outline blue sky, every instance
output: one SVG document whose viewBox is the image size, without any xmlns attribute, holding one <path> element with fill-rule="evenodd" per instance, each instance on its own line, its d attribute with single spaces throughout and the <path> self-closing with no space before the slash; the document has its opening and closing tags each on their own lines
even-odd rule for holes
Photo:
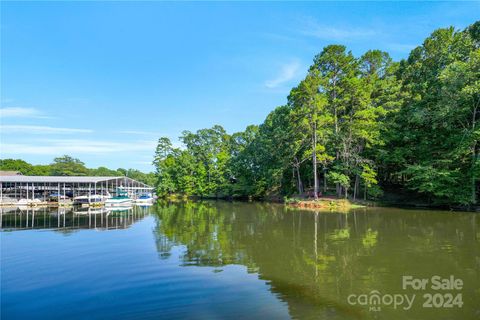
<svg viewBox="0 0 480 320">
<path fill-rule="evenodd" d="M 194 131 L 220 123 L 230 133 L 242 130 L 249 124 L 260 124 L 268 113 L 277 106 L 284 104 L 289 91 L 305 74 L 314 56 L 327 44 L 345 44 L 357 57 L 369 49 L 381 49 L 389 52 L 395 60 L 402 59 L 434 29 L 452 25 L 461 30 L 479 18 L 480 2 L 384 2 L 270 3 L 245 3 L 75 2 L 26 3 L 16 2 L 1 2 L 1 158 L 21 158 L 35 164 L 48 163 L 56 156 L 68 154 L 79 158 L 89 166 L 124 167 L 150 171 L 156 140 L 161 136 L 168 136 L 175 142 L 183 130 Z"/>
</svg>

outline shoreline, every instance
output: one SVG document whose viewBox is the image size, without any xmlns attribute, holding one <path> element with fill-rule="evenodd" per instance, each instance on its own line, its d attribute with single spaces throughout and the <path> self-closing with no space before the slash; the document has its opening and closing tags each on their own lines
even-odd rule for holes
<svg viewBox="0 0 480 320">
<path fill-rule="evenodd" d="M 169 201 L 203 201 L 201 200 L 251 202 L 256 201 L 261 202 L 282 204 L 288 208 L 311 210 L 336 210 L 341 211 L 364 208 L 374 207 L 395 208 L 405 209 L 438 210 L 448 212 L 461 212 L 480 213 L 480 207 L 476 207 L 468 208 L 460 206 L 452 206 L 430 205 L 423 203 L 399 203 L 384 201 L 373 201 L 342 199 L 326 197 L 317 200 L 311 199 L 290 198 L 270 197 L 259 198 L 247 197 L 204 196 L 189 196 L 173 194 L 172 195 L 158 198 Z"/>
</svg>

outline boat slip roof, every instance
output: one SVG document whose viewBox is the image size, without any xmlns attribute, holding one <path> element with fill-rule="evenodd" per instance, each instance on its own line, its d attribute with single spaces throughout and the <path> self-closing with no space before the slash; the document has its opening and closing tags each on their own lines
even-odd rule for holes
<svg viewBox="0 0 480 320">
<path fill-rule="evenodd" d="M 121 180 L 126 179 L 134 183 L 142 186 L 149 187 L 149 186 L 143 183 L 127 177 L 121 176 L 33 176 L 16 175 L 12 176 L 0 176 L 0 182 L 21 183 L 96 183 L 115 180 Z"/>
</svg>

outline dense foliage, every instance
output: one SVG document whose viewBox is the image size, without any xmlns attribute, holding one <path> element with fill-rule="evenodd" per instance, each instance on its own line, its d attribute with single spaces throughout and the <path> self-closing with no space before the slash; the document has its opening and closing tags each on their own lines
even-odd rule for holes
<svg viewBox="0 0 480 320">
<path fill-rule="evenodd" d="M 156 180 L 154 173 L 144 173 L 135 169 L 126 169 L 120 168 L 116 170 L 112 170 L 105 167 L 92 168 L 92 169 L 87 168 L 83 162 L 78 159 L 65 155 L 64 156 L 55 158 L 51 164 L 47 165 L 33 165 L 23 160 L 17 159 L 0 159 L 0 170 L 5 171 L 17 171 L 24 175 L 32 175 L 37 176 L 41 175 L 62 176 L 126 176 L 133 179 L 150 185 L 154 185 Z"/>
<path fill-rule="evenodd" d="M 480 129 L 477 123 L 480 115 L 480 21 L 461 31 L 450 28 L 436 30 L 404 60 L 394 63 L 387 52 L 372 50 L 357 58 L 342 45 L 328 45 L 315 58 L 305 78 L 290 93 L 287 104 L 272 111 L 260 126 L 248 126 L 245 131 L 228 135 L 220 125 L 194 132 L 185 131 L 180 139 L 185 147 L 175 149 L 168 138 L 160 138 L 156 152 L 157 190 L 160 195 L 177 194 L 220 197 L 259 197 L 296 194 L 316 197 L 321 194 L 334 193 L 339 197 L 366 198 L 379 198 L 382 194 L 382 189 L 409 190 L 418 194 L 431 203 L 472 205 L 478 203 L 480 169 L 479 146 Z"/>
</svg>

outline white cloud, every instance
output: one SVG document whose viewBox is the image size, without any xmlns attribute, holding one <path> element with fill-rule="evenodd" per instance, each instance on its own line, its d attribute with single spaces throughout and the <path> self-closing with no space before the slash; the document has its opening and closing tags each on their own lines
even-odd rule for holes
<svg viewBox="0 0 480 320">
<path fill-rule="evenodd" d="M 276 88 L 285 83 L 296 78 L 299 72 L 300 68 L 300 63 L 296 60 L 282 66 L 279 74 L 278 74 L 276 78 L 269 80 L 265 82 L 265 86 L 269 88 Z"/>
<path fill-rule="evenodd" d="M 0 108 L 0 118 L 13 117 L 37 118 L 42 117 L 40 111 L 34 108 L 14 107 L 8 107 L 6 108 Z"/>
<path fill-rule="evenodd" d="M 86 129 L 69 128 L 51 127 L 47 126 L 25 125 L 0 125 L 0 131 L 2 135 L 14 132 L 15 133 L 20 132 L 24 134 L 67 134 L 86 133 L 90 133 L 94 130 Z"/>
<path fill-rule="evenodd" d="M 305 20 L 304 27 L 299 31 L 303 34 L 309 36 L 326 40 L 345 41 L 347 40 L 364 39 L 379 35 L 377 31 L 373 29 L 356 28 L 344 27 L 336 27 L 327 25 L 323 25 L 317 22 L 315 19 L 310 18 Z"/>
<path fill-rule="evenodd" d="M 127 142 L 97 141 L 78 139 L 66 139 L 62 140 L 45 140 L 41 143 L 3 143 L 0 148 L 1 154 L 25 155 L 23 154 L 44 155 L 73 154 L 73 155 L 82 154 L 101 154 L 146 151 L 154 152 L 156 145 L 156 141 L 148 142 L 139 141 Z"/>
</svg>

